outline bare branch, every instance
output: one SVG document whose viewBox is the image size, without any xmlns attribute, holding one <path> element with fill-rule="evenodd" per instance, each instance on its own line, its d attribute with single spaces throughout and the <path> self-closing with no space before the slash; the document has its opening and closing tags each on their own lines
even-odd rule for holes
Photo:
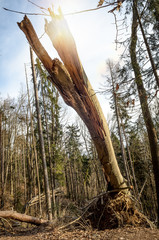
<svg viewBox="0 0 159 240">
<path fill-rule="evenodd" d="M 46 32 L 44 32 L 39 38 L 39 40 L 44 36 Z"/>
<path fill-rule="evenodd" d="M 43 10 L 49 11 L 47 9 L 38 5 L 34 3 L 30 0 L 27 1 L 39 8 Z"/>
<path fill-rule="evenodd" d="M 26 15 L 39 15 L 46 16 L 50 16 L 50 15 L 42 13 L 27 13 L 19 11 L 13 10 L 6 8 L 3 7 L 4 10 L 16 13 Z"/>
<path fill-rule="evenodd" d="M 112 5 L 114 5 L 114 3 L 112 3 L 102 6 L 100 6 L 95 8 L 89 9 L 84 10 L 75 12 L 64 14 L 64 16 L 71 15 L 79 14 L 82 13 L 89 12 L 97 10 L 108 7 Z"/>
<path fill-rule="evenodd" d="M 118 1 L 111 4 L 112 5 L 117 4 L 117 6 L 116 6 L 111 10 L 108 12 L 112 13 L 116 10 L 120 10 L 121 6 L 125 0 L 118 0 Z"/>
<path fill-rule="evenodd" d="M 72 12 L 68 13 L 62 15 L 66 16 L 73 15 L 89 12 L 99 10 L 103 8 L 105 8 L 113 5 L 117 3 L 115 1 L 114 3 L 110 3 L 106 5 L 97 7 L 95 8 L 83 10 L 75 12 Z M 49 14 L 41 13 L 27 13 L 19 11 L 13 10 L 7 8 L 3 8 L 4 10 L 16 13 L 27 15 L 37 15 L 46 16 L 50 16 Z M 44 8 L 39 6 L 36 4 L 35 4 L 29 0 L 28 1 L 41 9 L 48 10 Z M 112 12 L 118 8 L 118 4 L 116 7 L 109 11 L 110 12 Z M 124 0 L 120 1 L 122 2 L 126 1 Z"/>
</svg>

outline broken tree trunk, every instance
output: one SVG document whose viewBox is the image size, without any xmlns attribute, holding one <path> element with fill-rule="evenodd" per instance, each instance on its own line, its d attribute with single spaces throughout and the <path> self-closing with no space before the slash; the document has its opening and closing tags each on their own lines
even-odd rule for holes
<svg viewBox="0 0 159 240">
<path fill-rule="evenodd" d="M 17 24 L 24 33 L 31 46 L 35 52 L 38 57 L 41 61 L 49 74 L 49 80 L 56 86 L 67 105 L 72 106 L 79 115 L 81 117 L 88 128 L 97 150 L 99 158 L 103 167 L 104 171 L 108 184 L 111 189 L 115 189 L 122 188 L 126 189 L 127 186 L 121 173 L 117 163 L 114 151 L 112 145 L 109 131 L 108 126 L 97 98 L 95 93 L 92 88 L 90 83 L 87 78 L 82 65 L 79 58 L 74 40 L 70 32 L 66 22 L 62 15 L 55 15 L 50 11 L 52 19 L 50 23 L 46 22 L 45 27 L 46 31 L 50 38 L 53 44 L 64 64 L 64 65 L 57 59 L 52 60 L 44 48 L 41 44 L 31 23 L 29 19 L 25 16 L 23 21 Z"/>
<path fill-rule="evenodd" d="M 46 220 L 34 217 L 24 214 L 21 214 L 15 211 L 0 211 L 0 218 L 14 219 L 15 220 L 22 222 L 30 223 L 36 225 L 40 225 L 44 223 L 45 223 L 49 222 Z"/>
</svg>

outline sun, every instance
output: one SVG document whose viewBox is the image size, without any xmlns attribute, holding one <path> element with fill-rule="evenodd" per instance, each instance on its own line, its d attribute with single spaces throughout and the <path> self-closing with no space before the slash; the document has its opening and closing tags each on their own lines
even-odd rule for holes
<svg viewBox="0 0 159 240">
<path fill-rule="evenodd" d="M 93 3 L 92 6 L 89 1 L 83 0 L 45 0 L 45 7 L 48 8 L 48 7 L 52 8 L 52 3 L 53 5 L 53 9 L 55 14 L 57 15 L 59 14 L 58 9 L 60 7 L 64 16 L 65 21 L 66 19 L 67 26 L 70 32 L 73 37 L 74 41 L 77 51 L 82 63 L 85 64 L 86 61 L 91 59 L 90 55 L 94 55 L 95 50 L 99 47 L 95 41 L 96 37 L 98 37 L 99 38 L 97 33 L 96 35 L 94 31 L 97 31 L 98 28 L 100 28 L 100 25 L 97 26 L 97 20 L 96 15 L 94 12 L 87 14 L 88 13 L 76 14 L 69 14 L 68 16 L 68 13 L 73 13 L 85 10 L 93 7 Z M 58 57 L 58 56 L 55 50 L 55 47 L 52 47 L 52 44 L 46 33 L 43 38 L 41 40 L 44 45 L 44 46 L 49 53 L 51 57 Z M 58 35 L 54 36 L 55 37 L 57 36 L 61 44 L 66 40 L 69 38 L 64 34 L 67 33 L 66 29 L 64 24 L 64 28 L 58 28 L 61 29 L 65 30 L 61 33 L 57 31 Z M 48 22 L 52 22 L 51 21 L 50 17 L 47 18 Z"/>
<path fill-rule="evenodd" d="M 81 7 L 81 1 L 79 0 L 73 0 L 75 1 L 69 0 L 56 0 L 56 5 L 55 5 L 56 7 L 60 6 L 62 10 L 63 14 L 66 14 L 78 11 Z"/>
<path fill-rule="evenodd" d="M 78 0 L 45 0 L 45 1 L 43 0 L 43 5 L 47 10 L 47 8 L 51 8 L 53 7 L 56 14 L 58 13 L 58 9 L 59 7 L 61 8 L 63 13 L 66 14 L 79 11 L 79 9 L 83 8 L 82 7 L 82 3 L 83 5 L 82 1 Z"/>
<path fill-rule="evenodd" d="M 82 14 L 73 14 L 80 11 L 86 8 L 86 4 L 85 1 L 79 0 L 46 0 L 45 5 L 53 10 L 56 15 L 59 15 L 59 10 L 58 12 L 59 6 L 61 10 L 63 15 L 64 15 L 65 23 L 67 23 L 68 28 L 73 36 L 75 40 L 77 46 L 81 46 L 81 47 L 85 44 L 85 40 L 83 40 L 87 37 L 88 33 L 88 29 L 86 29 L 85 24 L 87 20 L 85 19 L 86 15 L 82 16 L 80 15 Z M 61 34 L 61 38 L 63 38 L 66 31 L 63 31 L 63 37 Z M 59 28 L 65 30 L 65 26 L 66 28 L 65 24 L 63 28 Z M 63 21 L 59 21 L 60 25 L 62 22 Z M 50 21 L 48 17 L 48 21 Z"/>
</svg>

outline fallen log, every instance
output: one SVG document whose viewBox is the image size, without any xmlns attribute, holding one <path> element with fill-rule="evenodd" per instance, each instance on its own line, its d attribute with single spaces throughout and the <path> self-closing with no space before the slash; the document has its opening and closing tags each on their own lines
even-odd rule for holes
<svg viewBox="0 0 159 240">
<path fill-rule="evenodd" d="M 24 209 L 24 213 L 26 213 L 29 207 L 33 206 L 34 205 L 39 203 L 39 196 L 38 195 L 34 197 L 29 201 L 25 204 Z M 60 188 L 56 188 L 54 191 L 55 197 L 64 195 L 64 193 Z M 44 202 L 45 198 L 45 194 L 42 193 L 40 196 L 41 203 L 42 202 Z M 52 198 L 52 193 L 51 196 Z"/>
<path fill-rule="evenodd" d="M 0 218 L 12 219 L 22 222 L 24 222 L 36 225 L 40 225 L 49 222 L 46 220 L 35 217 L 24 214 L 19 213 L 15 211 L 0 211 Z"/>
</svg>

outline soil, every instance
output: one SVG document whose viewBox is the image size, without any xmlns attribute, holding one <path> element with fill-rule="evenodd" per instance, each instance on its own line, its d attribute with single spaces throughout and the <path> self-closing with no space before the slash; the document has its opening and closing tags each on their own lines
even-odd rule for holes
<svg viewBox="0 0 159 240">
<path fill-rule="evenodd" d="M 73 229 L 68 231 L 64 230 L 58 230 L 57 228 L 53 229 L 49 227 L 35 227 L 31 229 L 21 229 L 15 230 L 11 233 L 12 232 L 4 232 L 6 233 L 0 231 L 0 239 L 9 240 L 46 240 L 44 239 L 51 240 L 68 240 L 66 239 L 73 240 L 125 240 L 159 240 L 159 230 L 157 229 L 131 227 L 127 227 L 108 230 L 100 231 L 88 229 L 84 230 L 77 229 Z"/>
</svg>

